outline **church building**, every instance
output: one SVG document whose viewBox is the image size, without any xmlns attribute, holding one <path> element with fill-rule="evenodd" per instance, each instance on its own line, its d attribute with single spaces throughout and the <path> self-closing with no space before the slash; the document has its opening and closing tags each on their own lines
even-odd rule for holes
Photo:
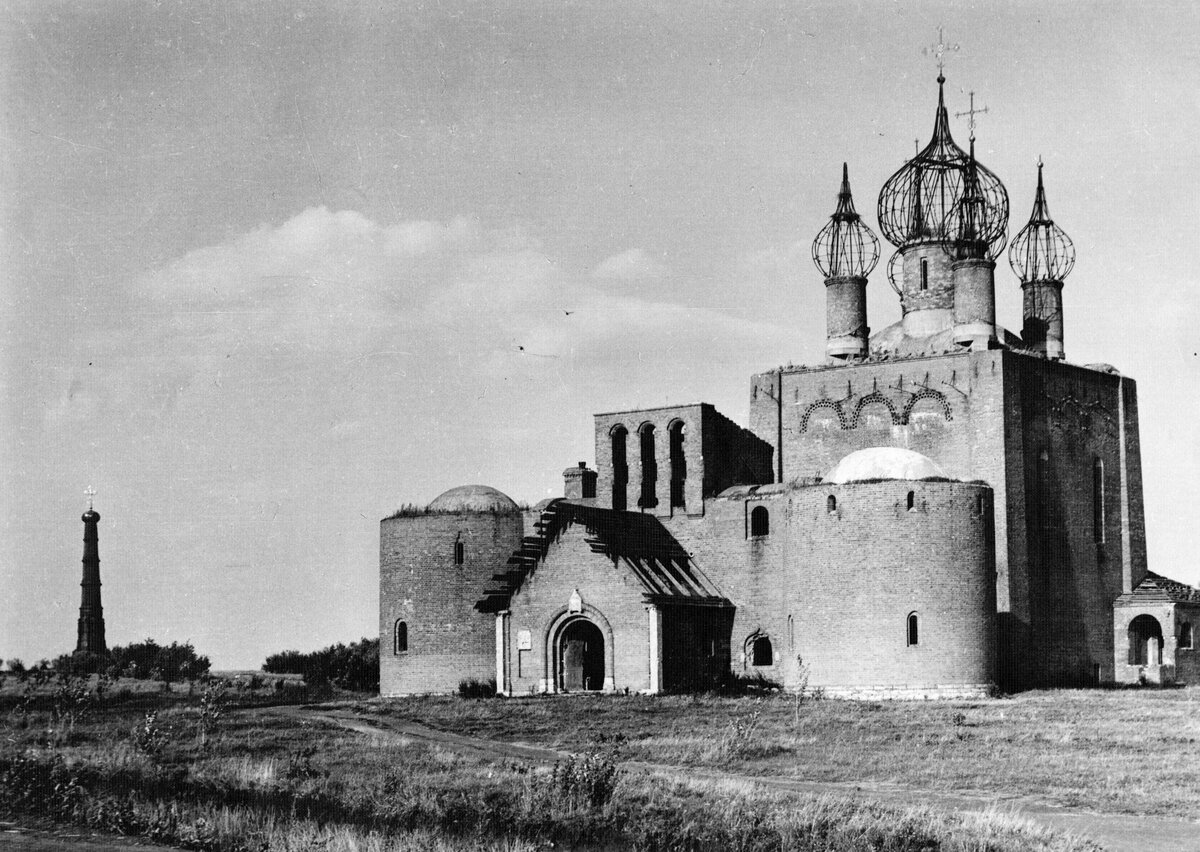
<svg viewBox="0 0 1200 852">
<path fill-rule="evenodd" d="M 565 470 L 563 496 L 527 510 L 485 485 L 451 488 L 423 509 L 399 512 L 381 521 L 380 566 L 381 694 L 453 692 L 464 679 L 495 680 L 498 692 L 513 695 L 582 691 L 672 692 L 711 689 L 732 676 L 764 678 L 785 688 L 820 687 L 829 695 L 876 697 L 969 697 L 1046 686 L 1200 679 L 1192 627 L 1200 616 L 1200 592 L 1147 571 L 1135 383 L 1108 364 L 1075 365 L 1065 358 L 1062 289 L 1076 258 L 1071 240 L 1050 217 L 1039 163 L 1032 215 L 1009 244 L 1009 197 L 1003 183 L 974 156 L 974 128 L 967 151 L 952 140 L 940 73 L 932 140 L 885 183 L 878 196 L 878 226 L 895 248 L 885 272 L 900 301 L 900 320 L 872 334 L 867 317 L 866 284 L 879 259 L 879 241 L 855 209 L 845 166 L 835 211 L 813 243 L 813 260 L 825 278 L 827 328 L 825 364 L 770 369 L 751 377 L 748 429 L 704 403 L 595 414 L 595 468 L 582 462 Z M 1020 336 L 996 324 L 995 267 L 1004 248 L 1024 295 Z"/>
</svg>

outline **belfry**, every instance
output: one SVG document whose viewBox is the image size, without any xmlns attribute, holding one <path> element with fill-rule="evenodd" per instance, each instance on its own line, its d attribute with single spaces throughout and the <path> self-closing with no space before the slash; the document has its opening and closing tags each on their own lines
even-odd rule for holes
<svg viewBox="0 0 1200 852">
<path fill-rule="evenodd" d="M 93 509 L 92 498 L 95 493 L 90 487 L 86 493 L 89 498 L 89 508 L 82 516 L 84 527 L 84 546 L 82 562 L 81 600 L 76 653 L 106 654 L 105 627 L 101 600 L 100 561 L 98 553 L 98 523 L 101 515 Z"/>
</svg>

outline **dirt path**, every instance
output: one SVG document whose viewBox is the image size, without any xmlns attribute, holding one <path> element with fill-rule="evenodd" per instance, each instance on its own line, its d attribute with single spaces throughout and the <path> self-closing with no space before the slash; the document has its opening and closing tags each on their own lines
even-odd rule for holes
<svg viewBox="0 0 1200 852">
<path fill-rule="evenodd" d="M 0 823 L 0 848 L 17 852 L 139 852 L 162 852 L 169 849 L 178 851 L 178 847 L 163 846 L 135 838 L 109 836 L 94 834 L 86 829 L 49 829 L 25 827 L 10 823 Z"/>
<path fill-rule="evenodd" d="M 754 776 L 712 769 L 630 761 L 624 765 L 673 779 L 685 772 L 689 778 L 754 784 L 774 789 L 813 794 L 835 794 L 901 806 L 923 805 L 946 810 L 975 811 L 998 809 L 1074 835 L 1089 838 L 1111 852 L 1200 852 L 1200 823 L 1174 819 L 1093 813 L 1061 808 L 1027 796 L 1006 796 L 984 791 L 961 791 L 957 793 L 909 789 L 895 785 L 872 783 L 857 784 L 816 782 L 772 776 Z M 569 753 L 531 744 L 489 740 L 441 731 L 411 721 L 362 716 L 347 710 L 315 710 L 303 708 L 279 708 L 281 712 L 300 713 L 329 720 L 350 730 L 374 736 L 393 738 L 398 743 L 417 741 L 434 743 L 449 749 L 548 764 L 564 758 Z"/>
</svg>

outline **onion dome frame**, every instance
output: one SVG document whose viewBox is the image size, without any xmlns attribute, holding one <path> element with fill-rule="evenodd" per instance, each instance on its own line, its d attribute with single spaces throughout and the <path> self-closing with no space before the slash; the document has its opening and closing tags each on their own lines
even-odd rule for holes
<svg viewBox="0 0 1200 852">
<path fill-rule="evenodd" d="M 812 245 L 812 256 L 814 263 L 827 279 L 868 276 L 879 261 L 879 240 L 869 226 L 865 224 L 855 210 L 849 184 L 847 163 L 843 163 L 843 173 L 837 208 L 826 224 L 817 235 Z"/>
<path fill-rule="evenodd" d="M 1022 283 L 1037 281 L 1056 281 L 1061 283 L 1072 270 L 1076 259 L 1073 241 L 1050 217 L 1045 196 L 1042 172 L 1043 166 L 1039 160 L 1038 169 L 1038 181 L 1033 210 L 1029 221 L 1013 239 L 1009 251 L 1009 264 Z"/>
<path fill-rule="evenodd" d="M 1009 211 L 1008 194 L 999 178 L 956 144 L 951 135 L 944 99 L 944 76 L 938 75 L 939 95 L 933 133 L 929 143 L 885 181 L 878 198 L 877 215 L 880 229 L 887 240 L 902 249 L 921 244 L 942 244 L 954 240 L 957 234 L 950 229 L 966 218 L 986 221 L 988 250 L 998 254 L 1005 242 L 995 242 L 1006 232 Z M 964 198 L 969 180 L 974 183 L 978 197 L 969 200 L 977 212 L 965 217 L 954 212 Z"/>
</svg>

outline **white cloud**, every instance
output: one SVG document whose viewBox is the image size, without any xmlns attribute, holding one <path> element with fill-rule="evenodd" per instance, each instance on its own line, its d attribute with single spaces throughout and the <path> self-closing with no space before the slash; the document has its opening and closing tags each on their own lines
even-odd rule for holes
<svg viewBox="0 0 1200 852">
<path fill-rule="evenodd" d="M 629 281 L 651 279 L 663 277 L 671 271 L 668 266 L 655 260 L 643 248 L 633 248 L 605 259 L 592 270 L 592 277 L 598 279 L 623 280 Z"/>
</svg>

